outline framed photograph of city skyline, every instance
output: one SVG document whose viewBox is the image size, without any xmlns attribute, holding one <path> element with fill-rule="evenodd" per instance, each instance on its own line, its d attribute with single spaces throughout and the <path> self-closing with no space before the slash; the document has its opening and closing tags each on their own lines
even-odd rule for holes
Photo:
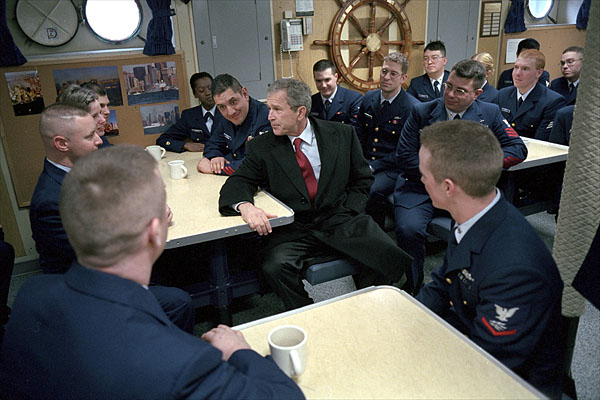
<svg viewBox="0 0 600 400">
<path fill-rule="evenodd" d="M 64 69 L 53 69 L 53 75 L 57 94 L 60 94 L 63 89 L 70 84 L 75 84 L 80 85 L 86 82 L 95 82 L 104 88 L 110 101 L 110 106 L 122 106 L 123 102 L 117 66 L 97 66 L 91 67 Z"/>
<path fill-rule="evenodd" d="M 8 86 L 8 90 L 15 116 L 31 115 L 36 114 L 40 114 L 45 107 L 43 97 L 42 89 L 38 73 L 38 71 L 21 71 L 17 72 L 5 72 L 5 78 Z"/>
<path fill-rule="evenodd" d="M 129 106 L 143 104 L 147 104 L 179 100 L 179 85 L 176 67 L 176 63 L 171 61 L 144 64 L 128 65 L 122 65 L 122 70 L 125 87 L 127 95 L 127 101 Z"/>
<path fill-rule="evenodd" d="M 165 132 L 174 124 L 179 120 L 179 104 L 175 101 L 170 103 L 161 104 L 150 106 L 146 106 L 140 107 L 140 111 L 144 135 L 160 134 Z"/>
</svg>

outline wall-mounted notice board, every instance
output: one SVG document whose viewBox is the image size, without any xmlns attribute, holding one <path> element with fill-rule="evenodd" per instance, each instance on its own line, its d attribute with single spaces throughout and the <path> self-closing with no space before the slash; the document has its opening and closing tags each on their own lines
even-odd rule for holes
<svg viewBox="0 0 600 400">
<path fill-rule="evenodd" d="M 28 206 L 43 165 L 45 153 L 39 133 L 40 113 L 44 106 L 54 103 L 60 89 L 70 83 L 82 83 L 91 79 L 95 80 L 107 89 L 112 109 L 109 134 L 119 133 L 115 136 L 107 136 L 112 144 L 130 143 L 146 146 L 154 143 L 159 134 L 178 119 L 183 109 L 189 108 L 188 78 L 182 52 L 173 55 L 150 57 L 139 54 L 131 55 L 105 55 L 97 57 L 60 59 L 29 62 L 19 67 L 0 68 L 0 131 L 19 207 Z"/>
</svg>

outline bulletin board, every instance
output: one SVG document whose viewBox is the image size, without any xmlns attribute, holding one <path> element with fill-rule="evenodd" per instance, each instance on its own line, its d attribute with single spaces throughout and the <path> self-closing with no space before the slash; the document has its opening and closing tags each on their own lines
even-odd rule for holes
<svg viewBox="0 0 600 400">
<path fill-rule="evenodd" d="M 142 118 L 142 112 L 151 107 L 161 112 L 161 107 L 169 107 L 173 110 L 172 115 L 180 115 L 182 110 L 189 108 L 188 78 L 183 53 L 179 52 L 173 55 L 148 57 L 140 54 L 100 56 L 47 61 L 31 61 L 19 67 L 0 68 L 0 131 L 19 207 L 24 207 L 29 205 L 36 184 L 43 167 L 45 153 L 39 132 L 40 113 L 17 116 L 13 105 L 14 91 L 11 99 L 6 73 L 36 71 L 42 93 L 43 103 L 46 107 L 55 102 L 57 91 L 55 84 L 55 70 L 75 69 L 104 66 L 113 66 L 117 68 L 121 94 L 122 105 L 109 107 L 115 111 L 118 125 L 118 136 L 109 137 L 110 142 L 115 145 L 127 143 L 143 146 L 154 144 L 159 135 L 160 123 L 145 127 Z M 150 92 L 150 82 L 161 74 L 149 70 L 166 69 L 167 65 L 173 73 L 167 83 L 154 84 L 151 92 L 168 91 L 170 96 L 164 98 L 156 97 L 148 104 L 144 93 L 136 93 L 130 88 L 134 80 L 138 86 Z M 129 75 L 129 82 L 126 86 L 124 71 L 134 65 L 151 65 L 157 68 L 146 67 L 147 71 L 137 70 L 135 80 Z M 148 73 L 145 84 L 137 81 L 144 81 L 140 74 Z M 179 94 L 175 98 L 176 88 Z M 134 97 L 132 92 L 139 96 Z"/>
</svg>

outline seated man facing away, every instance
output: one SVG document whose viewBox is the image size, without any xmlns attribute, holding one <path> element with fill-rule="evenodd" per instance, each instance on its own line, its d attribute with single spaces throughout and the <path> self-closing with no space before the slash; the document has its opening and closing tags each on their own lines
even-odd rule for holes
<svg viewBox="0 0 600 400">
<path fill-rule="evenodd" d="M 327 59 L 323 59 L 314 64 L 313 69 L 313 76 L 318 92 L 312 95 L 312 99 L 311 116 L 321 119 L 350 124 L 357 127 L 357 122 L 358 114 L 363 96 L 359 93 L 349 89 L 342 87 L 337 84 L 338 76 L 335 65 Z"/>
<path fill-rule="evenodd" d="M 56 103 L 47 107 L 42 113 L 40 120 L 40 133 L 46 154 L 43 170 L 38 180 L 30 205 L 30 219 L 32 234 L 39 256 L 40 267 L 46 274 L 61 274 L 67 272 L 75 258 L 75 254 L 64 229 L 59 211 L 59 199 L 63 180 L 78 159 L 97 150 L 101 142 L 97 132 L 97 127 L 91 115 L 80 108 L 66 104 Z M 187 293 L 179 289 L 153 285 L 149 288 L 155 295 L 171 319 L 183 329 L 191 333 L 194 325 L 194 311 L 191 305 L 191 298 Z"/>
<path fill-rule="evenodd" d="M 232 76 L 227 74 L 216 76 L 211 85 L 212 95 L 218 109 L 226 120 L 218 126 L 218 130 L 212 132 L 210 139 L 207 141 L 203 157 L 198 163 L 197 168 L 199 172 L 211 174 L 231 175 L 240 165 L 245 155 L 245 146 L 248 141 L 270 129 L 268 118 L 268 109 L 263 103 L 250 97 L 246 88 L 241 86 L 238 80 Z"/>
<path fill-rule="evenodd" d="M 584 49 L 577 46 L 571 46 L 564 50 L 560 61 L 562 77 L 554 79 L 550 84 L 550 88 L 565 97 L 568 105 L 574 105 L 576 102 L 577 92 L 584 55 Z"/>
<path fill-rule="evenodd" d="M 364 287 L 376 284 L 397 283 L 403 276 L 404 270 L 410 263 L 410 257 L 395 244 L 364 211 L 373 179 L 354 130 L 350 125 L 310 118 L 311 98 L 309 85 L 293 79 L 276 80 L 269 88 L 267 100 L 272 131 L 254 139 L 248 143 L 248 152 L 240 168 L 225 183 L 220 191 L 219 210 L 224 215 L 241 215 L 250 228 L 260 235 L 267 235 L 263 269 L 267 282 L 280 297 L 288 310 L 312 303 L 302 284 L 303 272 L 312 260 L 335 257 L 349 257 L 364 265 L 356 286 Z M 253 205 L 254 194 L 260 185 L 295 211 L 294 222 L 273 231 L 268 219 L 274 216 Z"/>
<path fill-rule="evenodd" d="M 81 86 L 83 89 L 87 89 L 97 94 L 99 104 L 101 109 L 100 112 L 105 120 L 105 125 L 102 127 L 98 126 L 98 134 L 103 142 L 99 147 L 100 148 L 107 147 L 112 145 L 108 140 L 105 135 L 106 129 L 110 115 L 110 111 L 109 107 L 110 103 L 106 90 L 100 85 L 94 82 L 90 81 L 82 84 Z"/>
<path fill-rule="evenodd" d="M 112 398 L 165 399 L 200 398 L 303 398 L 302 391 L 272 361 L 252 351 L 241 333 L 222 325 L 204 334 L 203 341 L 178 329 L 167 317 L 148 288 L 153 263 L 164 249 L 169 222 L 164 185 L 155 162 L 143 149 L 132 145 L 120 145 L 94 153 L 78 161 L 64 181 L 60 204 L 65 229 L 78 258 L 66 275 L 46 275 L 30 278 L 19 290 L 0 354 L 0 387 L 8 398 Z"/>
<path fill-rule="evenodd" d="M 161 146 L 167 150 L 180 153 L 184 151 L 200 152 L 204 151 L 205 145 L 213 131 L 219 131 L 219 126 L 224 120 L 222 115 L 217 109 L 211 92 L 212 76 L 206 72 L 200 72 L 192 75 L 190 79 L 190 84 L 195 98 L 199 100 L 201 105 L 183 111 L 180 119 L 156 140 L 156 144 Z"/>
<path fill-rule="evenodd" d="M 485 126 L 469 121 L 448 121 L 429 126 L 422 131 L 419 164 L 423 183 L 435 207 L 447 210 L 455 221 L 443 264 L 432 273 L 432 281 L 419 292 L 417 299 L 468 337 L 474 342 L 533 385 L 552 397 L 560 396 L 562 359 L 561 320 L 561 296 L 563 284 L 555 262 L 545 244 L 519 211 L 506 201 L 495 186 L 501 174 L 503 163 L 503 152 L 497 139 Z"/>
</svg>

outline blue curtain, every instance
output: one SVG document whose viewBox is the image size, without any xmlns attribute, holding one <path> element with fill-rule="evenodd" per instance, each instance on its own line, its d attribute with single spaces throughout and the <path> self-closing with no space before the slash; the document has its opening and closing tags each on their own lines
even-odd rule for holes
<svg viewBox="0 0 600 400">
<path fill-rule="evenodd" d="M 149 22 L 147 30 L 146 41 L 143 52 L 146 55 L 152 56 L 157 55 L 167 55 L 174 54 L 175 50 L 172 44 L 171 39 L 173 34 L 170 16 L 170 0 L 146 0 L 148 5 L 152 12 L 152 20 Z"/>
<path fill-rule="evenodd" d="M 579 29 L 585 29 L 587 28 L 590 9 L 591 4 L 591 0 L 584 0 L 581 5 L 576 19 L 576 28 Z"/>
<path fill-rule="evenodd" d="M 27 60 L 16 46 L 7 25 L 6 18 L 6 1 L 0 0 L 0 67 L 18 66 L 27 62 Z"/>
<path fill-rule="evenodd" d="M 525 0 L 512 0 L 510 9 L 505 22 L 505 28 L 504 26 L 505 33 L 514 33 L 523 32 L 527 29 L 525 25 Z"/>
</svg>

